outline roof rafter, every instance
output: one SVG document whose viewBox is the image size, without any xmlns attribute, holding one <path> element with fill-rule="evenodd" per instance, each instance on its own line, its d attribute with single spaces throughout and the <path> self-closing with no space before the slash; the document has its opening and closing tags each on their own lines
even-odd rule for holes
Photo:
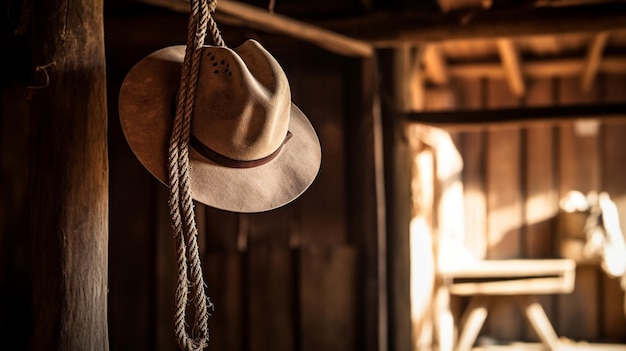
<svg viewBox="0 0 626 351">
<path fill-rule="evenodd" d="M 437 44 L 432 43 L 425 46 L 422 59 L 425 65 L 426 76 L 428 76 L 429 80 L 436 84 L 443 85 L 447 84 L 449 80 L 449 75 L 446 60 L 440 48 Z"/>
<path fill-rule="evenodd" d="M 342 55 L 356 57 L 373 57 L 374 49 L 371 44 L 318 26 L 293 19 L 286 16 L 270 12 L 261 8 L 230 0 L 220 0 L 217 5 L 216 12 L 216 17 L 220 20 L 238 25 L 243 25 L 269 32 L 281 34 L 313 43 L 329 51 Z M 179 12 L 190 13 L 190 6 L 188 1 L 178 0 L 138 0 L 147 4 L 167 8 Z"/>
<path fill-rule="evenodd" d="M 581 83 L 581 90 L 584 92 L 588 92 L 592 87 L 600 65 L 601 64 L 603 52 L 609 37 L 609 34 L 606 30 L 595 35 L 593 40 L 588 47 L 584 70 L 583 73 Z"/>
<path fill-rule="evenodd" d="M 378 48 L 391 47 L 407 44 L 415 44 L 460 39 L 496 38 L 573 33 L 585 33 L 626 28 L 626 2 L 614 2 L 589 5 L 562 7 L 522 8 L 508 9 L 492 9 L 461 17 L 443 14 L 437 15 L 414 12 L 375 12 L 359 17 L 315 22 L 322 26 L 371 43 Z"/>
<path fill-rule="evenodd" d="M 518 97 L 524 96 L 526 91 L 521 65 L 520 55 L 517 48 L 511 39 L 500 38 L 496 41 L 499 53 L 504 69 L 509 86 L 514 95 Z"/>
</svg>

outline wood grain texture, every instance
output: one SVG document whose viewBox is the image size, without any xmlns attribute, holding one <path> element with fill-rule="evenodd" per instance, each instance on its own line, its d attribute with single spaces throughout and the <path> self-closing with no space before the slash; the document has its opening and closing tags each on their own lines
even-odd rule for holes
<svg viewBox="0 0 626 351">
<path fill-rule="evenodd" d="M 158 351 L 173 351 L 179 349 L 175 338 L 174 327 L 175 294 L 177 286 L 177 265 L 175 237 L 171 228 L 171 221 L 168 204 L 169 192 L 167 188 L 159 186 L 154 190 L 154 212 L 152 220 L 155 226 L 153 234 L 155 237 L 155 265 L 154 269 L 155 279 L 155 288 L 153 300 L 154 316 L 154 327 L 156 331 L 155 342 L 154 348 Z"/>
<path fill-rule="evenodd" d="M 347 242 L 346 227 L 346 180 L 344 176 L 346 169 L 345 141 L 343 112 L 346 107 L 344 100 L 344 82 L 341 75 L 342 59 L 310 48 L 302 48 L 301 52 L 289 51 L 289 60 L 283 60 L 284 68 L 289 78 L 292 90 L 292 99 L 308 117 L 315 129 L 319 138 L 322 150 L 322 162 L 318 175 L 307 191 L 291 205 L 295 206 L 293 216 L 298 219 L 299 224 L 297 228 L 300 245 L 343 244 Z M 307 69 L 300 69 L 306 64 Z"/>
<path fill-rule="evenodd" d="M 487 230 L 487 205 L 485 193 L 485 163 L 486 133 L 481 130 L 461 133 L 460 151 L 463 161 L 463 179 L 464 193 L 465 245 L 475 258 L 485 258 L 487 250 L 486 234 Z M 466 109 L 481 109 L 485 100 L 483 88 L 484 84 L 480 79 L 464 79 L 456 81 L 460 107 Z"/>
<path fill-rule="evenodd" d="M 554 244 L 557 239 L 556 226 L 556 217 L 558 213 L 558 200 L 556 154 L 557 143 L 555 139 L 556 131 L 554 125 L 530 127 L 522 131 L 522 143 L 524 150 L 524 164 L 523 171 L 525 192 L 524 213 L 524 236 L 521 250 L 525 258 L 554 258 L 557 251 Z M 536 79 L 529 82 L 525 106 L 547 106 L 552 105 L 553 79 Z M 542 307 L 551 323 L 555 321 L 555 300 L 559 297 L 548 295 L 536 296 L 537 301 Z M 532 328 L 524 328 L 524 340 L 538 340 L 538 336 Z"/>
<path fill-rule="evenodd" d="M 524 174 L 525 199 L 524 210 L 525 232 L 523 252 L 525 257 L 532 258 L 552 258 L 556 252 L 553 245 L 556 235 L 554 231 L 558 212 L 558 202 L 556 157 L 555 152 L 556 148 L 555 133 L 554 127 L 550 125 L 526 128 L 523 135 L 524 159 Z M 552 95 L 553 81 L 549 79 L 538 79 L 530 82 L 525 106 L 544 106 L 552 104 Z"/>
<path fill-rule="evenodd" d="M 248 309 L 246 298 L 247 284 L 246 277 L 245 254 L 234 251 L 210 251 L 203 257 L 203 268 L 207 285 L 206 292 L 215 306 L 209 319 L 210 344 L 209 349 L 219 350 L 240 351 L 246 350 L 248 338 L 246 334 L 248 328 L 246 324 Z"/>
<path fill-rule="evenodd" d="M 601 188 L 600 179 L 600 163 L 598 136 L 591 125 L 591 130 L 585 133 L 578 129 L 576 123 L 568 123 L 560 126 L 559 137 L 559 197 L 564 197 L 569 190 L 578 190 L 585 194 L 590 191 L 597 191 Z M 575 289 L 572 294 L 564 295 L 559 298 L 558 307 L 557 333 L 562 336 L 579 338 L 591 340 L 597 338 L 599 329 L 598 320 L 598 305 L 600 301 L 598 294 L 598 267 L 582 266 L 577 268 Z M 558 80 L 558 104 L 571 104 L 597 101 L 597 89 L 583 94 L 576 79 L 567 78 Z"/>
<path fill-rule="evenodd" d="M 246 348 L 251 351 L 291 351 L 296 350 L 297 333 L 296 314 L 296 302 L 295 261 L 293 251 L 286 248 L 273 248 L 269 246 L 258 246 L 250 249 L 247 255 L 247 290 L 246 303 L 248 307 L 247 329 L 248 331 Z"/>
<path fill-rule="evenodd" d="M 167 192 L 165 187 L 152 177 L 134 156 L 126 143 L 121 128 L 117 111 L 117 95 L 122 78 L 117 75 L 108 75 L 107 80 L 109 105 L 108 135 L 110 160 L 109 221 L 109 297 L 109 336 L 111 348 L 131 349 L 136 350 L 155 349 L 155 315 L 157 311 L 154 307 L 156 296 L 154 289 L 157 272 L 156 261 L 158 242 L 155 235 L 158 201 L 164 201 L 161 205 L 167 207 L 167 194 L 161 199 L 157 199 L 157 190 Z M 170 239 L 171 233 L 162 233 Z M 173 328 L 169 320 L 168 331 Z M 166 221 L 165 230 L 170 229 Z"/>
<path fill-rule="evenodd" d="M 32 230 L 34 241 L 33 286 L 33 324 L 35 328 L 32 346 L 34 350 L 108 350 L 107 306 L 108 254 L 108 185 L 106 83 L 103 35 L 103 1 L 81 1 L 70 3 L 35 1 L 33 5 L 33 63 L 38 66 L 49 66 L 46 70 L 49 76 L 46 87 L 35 91 L 32 100 L 33 118 L 38 123 L 33 142 L 36 149 L 32 194 Z M 44 71 L 40 68 L 32 85 L 46 84 Z"/>
<path fill-rule="evenodd" d="M 521 257 L 522 223 L 522 207 L 523 201 L 521 189 L 520 130 L 493 130 L 488 132 L 487 138 L 486 161 L 487 232 L 487 259 L 505 259 Z M 519 310 L 509 301 L 505 299 L 497 299 L 493 302 L 490 312 L 490 318 L 487 322 L 489 334 L 499 340 L 520 340 L 523 320 Z M 510 91 L 504 81 L 493 80 L 488 82 L 488 95 L 487 99 L 488 107 L 494 108 L 518 105 L 518 100 Z"/>
<path fill-rule="evenodd" d="M 626 173 L 626 155 L 623 151 L 626 138 L 626 123 L 606 123 L 603 127 L 601 144 L 602 152 L 602 178 L 603 190 L 607 191 L 617 206 L 622 233 L 626 234 L 626 183 L 623 178 Z M 619 300 L 626 303 L 624 292 L 619 286 L 619 280 L 610 278 L 605 273 L 602 278 L 602 323 L 601 337 L 611 340 L 626 342 L 626 316 L 624 311 L 615 306 Z M 626 101 L 626 74 L 620 75 L 600 77 L 598 84 L 603 84 L 603 100 L 614 102 Z"/>
<path fill-rule="evenodd" d="M 300 265 L 299 276 L 299 294 L 301 333 L 301 344 L 299 349 L 303 351 L 314 351 L 318 350 L 339 351 L 357 350 L 357 296 L 358 290 L 356 286 L 358 269 L 356 252 L 353 247 L 337 247 L 306 247 L 301 250 L 299 258 Z"/>
</svg>

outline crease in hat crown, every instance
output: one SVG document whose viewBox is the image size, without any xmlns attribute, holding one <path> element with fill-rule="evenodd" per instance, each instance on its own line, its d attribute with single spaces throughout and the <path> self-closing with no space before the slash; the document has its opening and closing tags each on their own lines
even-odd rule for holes
<svg viewBox="0 0 626 351">
<path fill-rule="evenodd" d="M 216 152 L 231 159 L 246 161 L 261 159 L 275 152 L 283 143 L 287 134 L 291 107 L 291 96 L 288 81 L 280 66 L 272 56 L 256 41 L 248 41 L 237 48 L 237 52 L 225 47 L 203 47 L 201 55 L 201 61 L 191 129 L 194 136 L 207 147 Z"/>
</svg>

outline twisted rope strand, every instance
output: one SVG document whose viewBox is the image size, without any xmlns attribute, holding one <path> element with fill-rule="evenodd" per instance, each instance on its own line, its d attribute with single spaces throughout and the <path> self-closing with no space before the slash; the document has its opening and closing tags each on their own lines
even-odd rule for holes
<svg viewBox="0 0 626 351">
<path fill-rule="evenodd" d="M 186 256 L 188 264 L 188 269 L 191 276 L 190 282 L 192 290 L 195 311 L 193 331 L 206 338 L 208 343 L 208 323 L 207 302 L 204 291 L 205 284 L 203 278 L 197 243 L 197 230 L 195 219 L 194 206 L 190 188 L 188 144 L 193 106 L 198 77 L 201 49 L 206 33 L 204 29 L 209 15 L 207 5 L 204 1 L 200 7 L 199 22 L 196 29 L 195 38 L 188 38 L 195 44 L 191 54 L 190 64 L 191 68 L 185 99 L 185 109 L 182 119 L 182 127 L 183 131 L 179 145 L 179 166 L 181 170 L 180 178 L 181 206 L 183 214 L 185 239 L 187 247 Z"/>
<path fill-rule="evenodd" d="M 223 43 L 211 14 L 215 10 L 216 0 L 192 0 L 188 31 L 187 46 L 181 72 L 181 87 L 178 93 L 175 119 L 169 147 L 168 164 L 169 169 L 170 199 L 169 203 L 173 229 L 176 240 L 178 274 L 176 296 L 175 319 L 175 336 L 180 347 L 186 351 L 201 350 L 207 346 L 209 341 L 208 322 L 208 308 L 213 306 L 204 291 L 204 283 L 197 241 L 197 230 L 190 184 L 188 143 L 199 70 L 201 48 L 206 37 L 207 27 L 210 23 L 213 41 Z M 186 330 L 186 311 L 190 293 L 194 304 L 195 313 L 191 337 Z"/>
<path fill-rule="evenodd" d="M 226 46 L 215 21 L 212 16 L 208 16 L 208 26 L 213 40 L 213 44 L 217 46 Z M 217 5 L 217 0 L 211 0 L 208 5 L 208 9 L 210 13 L 214 13 L 216 9 Z"/>
</svg>

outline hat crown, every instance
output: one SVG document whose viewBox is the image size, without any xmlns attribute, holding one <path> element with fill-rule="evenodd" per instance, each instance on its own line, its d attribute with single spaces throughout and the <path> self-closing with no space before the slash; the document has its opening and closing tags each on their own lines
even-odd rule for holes
<svg viewBox="0 0 626 351">
<path fill-rule="evenodd" d="M 286 76 L 274 58 L 257 41 L 249 40 L 234 50 L 224 47 L 207 46 L 202 49 L 199 75 L 191 127 L 193 136 L 210 149 L 222 155 L 235 160 L 249 161 L 263 158 L 273 153 L 282 145 L 288 130 L 291 105 L 290 89 Z"/>
<path fill-rule="evenodd" d="M 191 146 L 189 152 L 189 164 L 191 191 L 195 201 L 224 210 L 247 213 L 267 211 L 289 203 L 302 194 L 315 179 L 321 163 L 321 148 L 315 130 L 304 113 L 291 101 L 288 82 L 278 63 L 256 42 L 251 41 L 231 51 L 225 48 L 206 47 L 202 52 L 216 51 L 220 56 L 217 66 L 212 66 L 214 62 L 199 62 L 201 69 L 193 105 L 197 110 L 192 116 L 192 134 L 189 141 L 199 147 Z M 137 63 L 128 73 L 121 87 L 119 104 L 120 120 L 124 134 L 133 152 L 145 167 L 164 184 L 168 184 L 169 149 L 174 121 L 175 96 L 180 87 L 181 71 L 186 51 L 185 45 L 164 48 L 152 53 Z M 224 70 L 228 66 L 230 81 L 209 69 L 221 66 L 221 55 L 224 55 Z M 251 160 L 240 159 L 247 149 L 236 145 L 251 145 L 255 153 L 247 154 Z M 272 155 L 264 157 L 264 150 Z M 231 138 L 239 142 L 228 143 Z M 252 113 L 247 110 L 264 111 Z"/>
</svg>

